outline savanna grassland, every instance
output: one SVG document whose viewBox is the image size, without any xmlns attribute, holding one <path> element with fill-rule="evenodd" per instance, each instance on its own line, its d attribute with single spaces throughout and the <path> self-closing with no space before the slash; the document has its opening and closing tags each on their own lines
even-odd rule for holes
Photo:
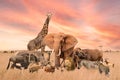
<svg viewBox="0 0 120 80">
<path fill-rule="evenodd" d="M 83 67 L 82 68 L 78 70 L 78 69 L 73 70 L 75 71 L 66 71 L 62 72 L 59 70 L 57 70 L 53 73 L 47 73 L 43 71 L 45 70 L 41 69 L 39 70 L 37 74 L 37 72 L 33 73 L 29 73 L 28 69 L 23 71 L 23 72 L 19 70 L 16 69 L 12 70 L 13 69 L 6 70 L 7 64 L 8 64 L 8 60 L 10 56 L 14 55 L 15 54 L 5 53 L 0 53 L 0 80 L 120 80 L 120 52 L 111 52 L 113 53 L 106 52 L 108 53 L 104 53 L 104 58 L 109 58 L 110 62 L 115 64 L 115 66 L 113 69 L 111 66 L 110 71 L 111 69 L 110 74 L 110 76 L 109 77 L 104 75 L 105 74 L 99 74 L 98 70 L 94 69 L 92 69 L 88 70 Z"/>
</svg>

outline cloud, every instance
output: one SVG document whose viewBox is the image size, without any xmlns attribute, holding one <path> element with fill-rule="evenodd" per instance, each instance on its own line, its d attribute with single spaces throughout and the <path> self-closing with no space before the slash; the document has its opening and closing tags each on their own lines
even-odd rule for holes
<svg viewBox="0 0 120 80">
<path fill-rule="evenodd" d="M 54 32 L 62 32 L 73 35 L 74 36 L 78 39 L 79 43 L 76 45 L 81 47 L 82 48 L 98 48 L 99 45 L 104 45 L 105 49 L 109 48 L 114 49 L 120 49 L 119 44 L 120 44 L 120 40 L 119 36 L 120 32 L 119 27 L 120 29 L 120 10 L 119 12 L 120 4 L 119 6 L 120 1 L 118 0 L 75 0 L 77 1 L 69 0 L 64 1 L 54 0 L 47 0 L 49 1 L 41 0 L 34 0 L 36 1 L 30 0 L 20 0 L 22 1 L 16 0 L 1 0 L 0 3 L 0 35 L 2 36 L 2 40 L 0 40 L 0 44 L 6 46 L 2 49 L 26 49 L 26 45 L 28 41 L 34 38 L 39 32 L 43 26 L 44 22 L 46 18 L 46 14 L 51 11 L 53 15 L 52 15 L 49 26 L 49 33 Z M 18 42 L 20 45 L 16 47 L 15 45 L 18 45 Z M 9 46 L 14 43 L 14 46 Z M 9 34 L 11 35 L 7 37 L 8 33 Z M 12 38 L 16 37 L 14 40 Z M 5 43 L 7 44 L 2 44 Z"/>
</svg>

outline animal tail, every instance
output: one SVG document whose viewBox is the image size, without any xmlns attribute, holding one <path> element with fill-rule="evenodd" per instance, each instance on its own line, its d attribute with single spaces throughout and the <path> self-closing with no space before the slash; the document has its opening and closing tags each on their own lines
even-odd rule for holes
<svg viewBox="0 0 120 80">
<path fill-rule="evenodd" d="M 8 70 L 8 69 L 10 65 L 10 59 L 9 61 L 6 69 Z"/>
</svg>

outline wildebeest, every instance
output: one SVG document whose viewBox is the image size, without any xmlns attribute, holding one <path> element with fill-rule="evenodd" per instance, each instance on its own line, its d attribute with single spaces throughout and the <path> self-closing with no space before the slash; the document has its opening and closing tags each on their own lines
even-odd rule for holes
<svg viewBox="0 0 120 80">
<path fill-rule="evenodd" d="M 37 63 L 38 65 L 38 60 L 36 56 L 34 54 L 30 54 L 27 52 L 20 52 L 15 55 L 9 58 L 9 62 L 7 68 L 8 70 L 10 66 L 11 61 L 12 63 L 11 68 L 17 67 L 15 68 L 20 69 L 21 69 L 22 66 L 24 69 L 27 69 L 29 64 L 32 63 Z M 19 64 L 21 65 L 16 65 Z"/>
</svg>

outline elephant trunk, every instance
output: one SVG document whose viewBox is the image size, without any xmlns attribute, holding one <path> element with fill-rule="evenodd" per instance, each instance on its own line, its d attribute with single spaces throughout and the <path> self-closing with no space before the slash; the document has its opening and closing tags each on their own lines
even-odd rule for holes
<svg viewBox="0 0 120 80">
<path fill-rule="evenodd" d="M 54 49 L 55 57 L 55 65 L 57 68 L 60 67 L 60 59 L 61 49 L 58 47 Z"/>
<path fill-rule="evenodd" d="M 60 66 L 60 56 L 58 56 L 59 50 L 57 52 L 55 49 L 55 66 L 58 67 Z"/>
</svg>

